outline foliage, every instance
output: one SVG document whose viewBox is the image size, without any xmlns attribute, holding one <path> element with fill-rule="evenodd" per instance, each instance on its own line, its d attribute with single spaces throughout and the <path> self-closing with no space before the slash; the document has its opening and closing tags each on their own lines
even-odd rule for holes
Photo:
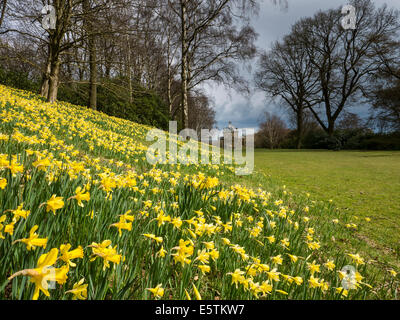
<svg viewBox="0 0 400 320">
<path fill-rule="evenodd" d="M 25 90 L 33 91 L 37 91 L 39 86 L 37 82 L 30 79 L 29 75 L 30 74 L 15 70 L 9 70 L 5 69 L 0 66 L 0 84 Z"/>
</svg>

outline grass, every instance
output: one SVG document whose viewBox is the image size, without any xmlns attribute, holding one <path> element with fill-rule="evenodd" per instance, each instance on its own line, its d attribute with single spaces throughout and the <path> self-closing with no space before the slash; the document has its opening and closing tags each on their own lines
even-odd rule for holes
<svg viewBox="0 0 400 320">
<path fill-rule="evenodd" d="M 336 206 L 356 223 L 362 225 L 355 233 L 352 245 L 361 248 L 368 256 L 384 266 L 400 267 L 400 152 L 384 151 L 343 151 L 339 152 L 307 150 L 300 151 L 284 150 L 271 151 L 267 150 L 255 150 L 255 170 L 266 175 L 269 179 L 260 179 L 257 183 L 268 188 L 274 185 L 286 185 L 288 189 L 296 193 L 310 193 L 312 198 L 316 200 L 327 200 L 332 199 Z M 370 222 L 366 223 L 365 218 L 371 218 Z"/>
</svg>

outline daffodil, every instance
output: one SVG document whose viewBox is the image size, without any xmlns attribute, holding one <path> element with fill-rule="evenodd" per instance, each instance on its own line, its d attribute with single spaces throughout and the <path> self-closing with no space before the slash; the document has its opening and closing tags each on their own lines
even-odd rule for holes
<svg viewBox="0 0 400 320">
<path fill-rule="evenodd" d="M 271 258 L 272 259 L 272 263 L 274 264 L 281 265 L 283 261 L 282 257 L 280 256 L 282 255 L 278 255 Z"/>
<path fill-rule="evenodd" d="M 364 261 L 362 257 L 361 258 L 359 254 L 347 254 L 357 265 L 361 265 L 364 264 Z"/>
<path fill-rule="evenodd" d="M 188 264 L 192 261 L 189 259 L 193 254 L 194 249 L 191 241 L 189 240 L 184 241 L 183 239 L 180 239 L 179 244 L 180 245 L 171 249 L 178 252 L 175 253 L 171 255 L 175 258 L 174 259 L 175 263 L 181 263 L 182 267 L 186 264 Z"/>
<path fill-rule="evenodd" d="M 340 294 L 342 296 L 347 297 L 348 295 L 348 290 L 345 289 L 341 287 L 337 287 L 336 289 L 336 293 Z"/>
<path fill-rule="evenodd" d="M 259 288 L 263 294 L 263 296 L 268 295 L 266 294 L 271 294 L 273 288 L 271 284 L 270 285 L 269 281 L 264 281 L 259 287 Z"/>
<path fill-rule="evenodd" d="M 56 210 L 60 209 L 64 207 L 63 197 L 57 197 L 56 195 L 52 195 L 52 196 L 46 203 L 46 212 L 52 211 L 54 215 L 56 214 Z"/>
<path fill-rule="evenodd" d="M 158 284 L 155 288 L 146 288 L 146 290 L 150 291 L 154 296 L 156 298 L 162 298 L 164 294 L 164 289 L 162 288 L 162 284 Z"/>
<path fill-rule="evenodd" d="M 298 257 L 294 255 L 288 254 L 287 254 L 289 257 L 292 263 L 296 263 L 298 259 Z"/>
<path fill-rule="evenodd" d="M 335 265 L 332 260 L 329 260 L 323 265 L 330 271 L 334 270 L 335 266 Z"/>
<path fill-rule="evenodd" d="M 176 217 L 172 219 L 171 223 L 175 228 L 179 229 L 182 225 L 183 222 L 182 221 L 180 217 Z"/>
<path fill-rule="evenodd" d="M 85 192 L 85 188 L 81 189 L 83 188 L 79 186 L 79 187 L 76 188 L 75 192 L 76 194 L 67 200 L 74 199 L 76 199 L 78 203 L 78 206 L 83 207 L 84 207 L 84 203 L 83 205 L 82 201 L 89 201 L 90 199 L 90 194 L 89 192 Z"/>
<path fill-rule="evenodd" d="M 209 251 L 209 255 L 212 259 L 214 261 L 218 259 L 219 257 L 219 251 L 215 249 L 213 249 Z"/>
<path fill-rule="evenodd" d="M 397 272 L 395 270 L 391 269 L 390 271 L 389 269 L 389 273 L 394 277 L 398 276 L 397 275 Z"/>
<path fill-rule="evenodd" d="M 202 300 L 202 298 L 198 290 L 194 284 L 192 284 L 196 299 L 197 300 Z"/>
<path fill-rule="evenodd" d="M 8 166 L 7 166 L 10 170 L 13 177 L 15 177 L 17 173 L 22 173 L 23 171 L 23 165 L 22 165 L 18 163 L 14 160 L 12 160 Z"/>
<path fill-rule="evenodd" d="M 312 276 L 313 275 L 315 274 L 313 273 L 319 273 L 320 271 L 320 266 L 319 264 L 315 264 L 315 261 L 311 262 L 313 263 L 307 263 L 308 268 L 310 271 Z"/>
<path fill-rule="evenodd" d="M 151 239 L 155 240 L 157 243 L 161 243 L 163 242 L 163 238 L 162 237 L 158 237 L 153 234 L 143 234 L 143 236 L 144 236 Z"/>
<path fill-rule="evenodd" d="M 162 245 L 161 248 L 156 254 L 156 256 L 158 256 L 162 258 L 164 258 L 166 256 L 167 252 Z"/>
<path fill-rule="evenodd" d="M 64 266 L 60 268 L 55 268 L 51 267 L 55 264 L 58 254 L 58 248 L 53 248 L 49 253 L 43 254 L 39 257 L 36 268 L 32 269 L 26 269 L 18 272 L 12 275 L 8 280 L 12 280 L 14 277 L 22 275 L 25 276 L 29 276 L 32 280 L 29 280 L 35 284 L 35 290 L 32 299 L 37 300 L 39 296 L 41 290 L 46 296 L 50 296 L 48 284 L 49 281 L 55 281 L 60 284 L 64 284 L 67 279 L 67 274 L 69 270 L 68 266 Z"/>
<path fill-rule="evenodd" d="M 122 216 L 121 215 L 120 220 L 118 223 L 111 224 L 110 226 L 118 228 L 119 236 L 122 236 L 122 232 L 123 228 L 125 230 L 131 231 L 132 229 L 132 222 L 126 222 L 125 218 Z"/>
<path fill-rule="evenodd" d="M 70 260 L 78 258 L 83 258 L 83 248 L 80 246 L 79 245 L 76 249 L 69 251 L 71 247 L 71 244 L 68 244 L 64 245 L 64 244 L 60 246 L 60 259 L 66 263 L 70 265 L 68 266 L 74 267 L 77 265 Z"/>
<path fill-rule="evenodd" d="M 11 222 L 11 223 L 6 225 L 4 228 L 4 232 L 9 234 L 12 235 L 13 235 L 14 231 L 14 229 L 15 221 Z"/>
<path fill-rule="evenodd" d="M 204 264 L 208 264 L 209 262 L 209 255 L 210 257 L 209 253 L 207 253 L 205 249 L 201 250 L 198 250 L 198 255 L 195 260 L 198 260 Z"/>
<path fill-rule="evenodd" d="M 45 159 L 39 159 L 36 161 L 32 163 L 38 170 L 42 171 L 46 171 L 47 167 L 51 166 L 51 163 L 49 159 L 47 158 L 43 158 Z"/>
<path fill-rule="evenodd" d="M 45 250 L 47 243 L 47 238 L 39 238 L 39 235 L 35 233 L 39 226 L 37 225 L 36 225 L 31 228 L 29 238 L 21 239 L 14 241 L 14 243 L 19 242 L 24 242 L 22 243 L 26 244 L 27 249 L 29 252 L 32 248 L 33 250 L 37 247 L 43 247 Z"/>
<path fill-rule="evenodd" d="M 7 185 L 7 179 L 5 178 L 0 178 L 0 189 L 4 190 Z"/>
<path fill-rule="evenodd" d="M 275 238 L 273 235 L 271 236 L 266 237 L 266 239 L 270 242 L 268 243 L 272 243 L 271 244 L 275 242 Z"/>
<path fill-rule="evenodd" d="M 275 271 L 278 269 L 275 268 L 270 271 L 266 272 L 268 277 L 270 280 L 278 282 L 280 279 L 279 280 L 280 272 Z"/>
<path fill-rule="evenodd" d="M 312 288 L 319 288 L 321 284 L 320 283 L 318 278 L 314 278 L 312 275 L 308 281 L 309 283 L 309 287 Z"/>
<path fill-rule="evenodd" d="M 66 293 L 71 293 L 74 295 L 73 299 L 76 300 L 76 299 L 83 300 L 87 299 L 87 288 L 88 284 L 83 284 L 85 279 L 83 277 L 79 282 L 74 284 L 73 287 L 74 288 L 65 292 Z"/>
<path fill-rule="evenodd" d="M 238 284 L 241 279 L 243 278 L 243 274 L 245 274 L 245 272 L 240 270 L 241 269 L 237 269 L 232 273 L 233 272 L 228 273 L 226 273 L 232 277 L 232 284 L 235 284 L 236 286 L 236 288 L 238 288 Z"/>
<path fill-rule="evenodd" d="M 2 233 L 4 227 L 3 223 L 7 218 L 7 216 L 6 215 L 2 215 L 1 217 L 0 215 L 0 239 L 4 239 L 5 238 L 3 234 Z"/>
<path fill-rule="evenodd" d="M 203 274 L 210 272 L 211 269 L 209 265 L 199 265 L 197 266 L 199 270 L 200 269 Z"/>
</svg>

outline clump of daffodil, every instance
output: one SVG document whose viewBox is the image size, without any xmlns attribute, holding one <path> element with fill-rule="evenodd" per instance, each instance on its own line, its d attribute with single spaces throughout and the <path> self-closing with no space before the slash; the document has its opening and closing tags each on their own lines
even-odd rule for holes
<svg viewBox="0 0 400 320">
<path fill-rule="evenodd" d="M 194 249 L 193 242 L 190 240 L 186 240 L 180 239 L 179 242 L 179 246 L 172 248 L 172 250 L 176 250 L 176 253 L 172 254 L 176 263 L 181 263 L 182 266 L 191 262 L 191 259 L 189 259 L 193 254 Z"/>
<path fill-rule="evenodd" d="M 43 254 L 39 257 L 36 268 L 32 269 L 26 269 L 18 272 L 12 275 L 8 280 L 12 280 L 13 278 L 21 275 L 31 277 L 30 281 L 35 284 L 35 288 L 34 293 L 32 299 L 37 300 L 39 296 L 41 290 L 46 296 L 50 296 L 48 284 L 49 281 L 56 282 L 60 284 L 64 284 L 67 279 L 67 274 L 69 270 L 68 266 L 64 266 L 60 268 L 51 267 L 56 263 L 58 254 L 58 248 L 53 248 L 49 253 Z"/>
<path fill-rule="evenodd" d="M 233 272 L 226 273 L 231 276 L 232 280 L 232 284 L 235 284 L 236 288 L 238 288 L 238 284 L 242 282 L 245 279 L 243 275 L 245 274 L 245 272 L 240 270 L 241 269 L 237 269 Z"/>
</svg>

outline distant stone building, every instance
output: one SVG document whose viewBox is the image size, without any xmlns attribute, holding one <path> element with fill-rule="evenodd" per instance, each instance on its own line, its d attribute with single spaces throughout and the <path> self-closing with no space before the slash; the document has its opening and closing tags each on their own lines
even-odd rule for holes
<svg viewBox="0 0 400 320">
<path fill-rule="evenodd" d="M 227 127 L 223 128 L 223 135 L 220 139 L 220 144 L 221 148 L 225 148 L 225 146 L 228 148 L 233 148 L 234 139 L 238 139 L 238 128 L 237 128 L 234 126 L 233 126 L 231 121 L 229 121 L 229 123 Z"/>
</svg>

